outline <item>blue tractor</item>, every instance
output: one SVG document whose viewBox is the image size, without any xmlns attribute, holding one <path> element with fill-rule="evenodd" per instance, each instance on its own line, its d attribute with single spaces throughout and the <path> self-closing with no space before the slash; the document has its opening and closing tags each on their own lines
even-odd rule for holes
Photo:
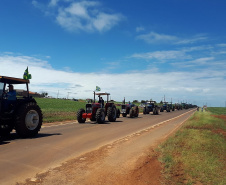
<svg viewBox="0 0 226 185">
<path fill-rule="evenodd" d="M 143 114 L 150 114 L 148 113 L 153 112 L 153 115 L 158 115 L 159 113 L 159 108 L 156 104 L 156 101 L 147 101 L 144 106 L 143 110 Z"/>
</svg>

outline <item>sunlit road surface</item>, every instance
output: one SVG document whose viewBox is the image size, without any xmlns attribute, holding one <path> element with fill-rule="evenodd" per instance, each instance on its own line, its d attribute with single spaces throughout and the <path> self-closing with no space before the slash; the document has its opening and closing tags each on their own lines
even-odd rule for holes
<svg viewBox="0 0 226 185">
<path fill-rule="evenodd" d="M 34 177 L 38 173 L 43 172 L 51 168 L 58 166 L 67 160 L 77 157 L 82 154 L 96 149 L 102 146 L 132 134 L 159 124 L 163 125 L 170 121 L 181 119 L 182 122 L 190 117 L 194 113 L 195 109 L 189 109 L 187 110 L 183 110 L 171 112 L 170 113 L 164 112 L 159 115 L 154 115 L 150 114 L 146 115 L 140 114 L 138 118 L 118 118 L 116 122 L 106 122 L 106 124 L 98 124 L 89 121 L 84 124 L 80 124 L 74 121 L 60 124 L 55 124 L 51 125 L 45 124 L 36 138 L 22 139 L 18 138 L 16 134 L 12 133 L 10 139 L 0 143 L 0 184 L 16 184 L 16 182 L 20 182 L 28 178 Z"/>
</svg>

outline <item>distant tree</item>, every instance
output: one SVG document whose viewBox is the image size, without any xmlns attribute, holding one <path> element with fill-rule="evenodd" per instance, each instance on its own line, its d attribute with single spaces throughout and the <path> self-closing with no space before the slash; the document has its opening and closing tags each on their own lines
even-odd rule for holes
<svg viewBox="0 0 226 185">
<path fill-rule="evenodd" d="M 137 100 L 133 100 L 133 103 L 139 103 L 139 101 Z"/>
<path fill-rule="evenodd" d="M 48 96 L 48 93 L 47 92 L 43 92 L 42 91 L 41 96 L 46 97 Z"/>
<path fill-rule="evenodd" d="M 161 99 L 160 104 L 163 104 L 162 100 Z"/>
<path fill-rule="evenodd" d="M 145 100 L 141 100 L 141 103 L 146 103 L 146 101 Z"/>
</svg>

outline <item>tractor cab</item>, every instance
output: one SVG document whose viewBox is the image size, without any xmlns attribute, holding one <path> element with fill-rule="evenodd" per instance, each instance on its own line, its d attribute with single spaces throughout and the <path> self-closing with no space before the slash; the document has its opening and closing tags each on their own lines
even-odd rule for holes
<svg viewBox="0 0 226 185">
<path fill-rule="evenodd" d="M 41 110 L 34 99 L 29 95 L 29 89 L 28 84 L 30 83 L 29 80 L 21 79 L 12 77 L 0 76 L 0 136 L 8 135 L 14 128 L 18 135 L 22 137 L 31 137 L 36 135 L 40 129 L 42 124 L 42 114 Z M 19 90 L 23 88 L 24 89 L 24 85 L 26 90 Z"/>
</svg>

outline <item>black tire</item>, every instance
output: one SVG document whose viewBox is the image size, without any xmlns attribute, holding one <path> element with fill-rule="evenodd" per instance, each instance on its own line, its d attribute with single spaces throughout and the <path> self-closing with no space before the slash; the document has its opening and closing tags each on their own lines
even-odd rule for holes
<svg viewBox="0 0 226 185">
<path fill-rule="evenodd" d="M 121 113 L 119 108 L 118 110 L 117 108 L 117 118 L 119 118 Z"/>
<path fill-rule="evenodd" d="M 117 111 L 115 106 L 111 106 L 113 107 L 108 107 L 107 112 L 108 120 L 111 122 L 115 122 L 117 117 Z"/>
<path fill-rule="evenodd" d="M 24 138 L 27 137 L 33 137 L 37 135 L 41 128 L 43 119 L 42 113 L 40 107 L 34 102 L 29 102 L 21 105 L 16 113 L 15 120 L 15 128 L 16 132 L 19 136 Z"/>
<path fill-rule="evenodd" d="M 156 115 L 159 115 L 159 110 L 160 109 L 156 108 Z"/>
<path fill-rule="evenodd" d="M 125 113 L 123 113 L 122 116 L 125 117 L 128 115 Z"/>
<path fill-rule="evenodd" d="M 153 108 L 153 115 L 156 115 L 156 110 L 157 109 Z"/>
<path fill-rule="evenodd" d="M 146 107 L 144 107 L 143 110 L 143 114 L 146 114 Z"/>
<path fill-rule="evenodd" d="M 163 112 L 163 108 L 160 108 L 160 112 Z"/>
<path fill-rule="evenodd" d="M 84 109 L 79 109 L 77 112 L 77 119 L 79 123 L 85 123 L 86 119 L 87 118 L 82 118 L 82 114 L 86 112 L 85 111 Z"/>
<path fill-rule="evenodd" d="M 134 117 L 134 110 L 135 109 L 131 108 L 129 113 L 129 117 L 132 118 Z"/>
<path fill-rule="evenodd" d="M 105 112 L 103 108 L 98 108 L 96 114 L 96 119 L 97 123 L 101 124 L 105 122 Z"/>
<path fill-rule="evenodd" d="M 138 117 L 139 113 L 139 109 L 138 106 L 135 106 L 134 109 L 134 116 L 137 117 Z"/>
</svg>

